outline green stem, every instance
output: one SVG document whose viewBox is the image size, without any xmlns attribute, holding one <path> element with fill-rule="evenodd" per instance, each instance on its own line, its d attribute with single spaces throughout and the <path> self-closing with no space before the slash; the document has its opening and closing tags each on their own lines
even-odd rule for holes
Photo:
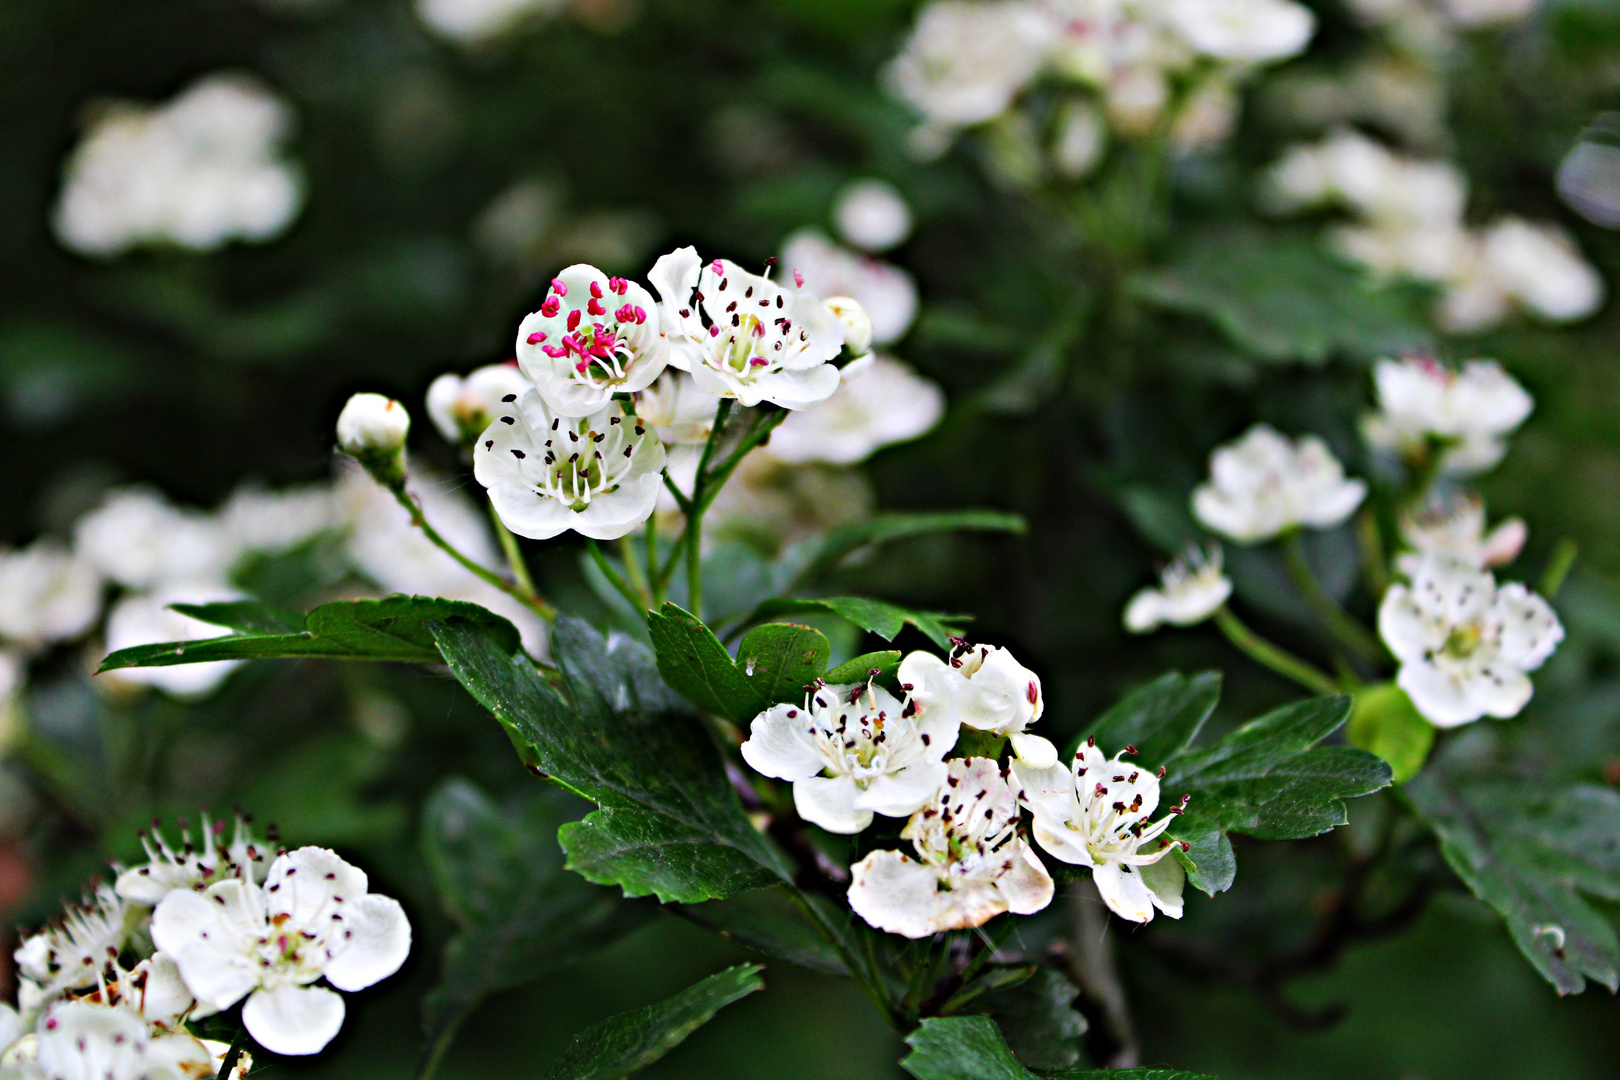
<svg viewBox="0 0 1620 1080">
<path fill-rule="evenodd" d="M 734 403 L 732 398 L 721 399 L 710 433 L 697 466 L 687 519 L 685 540 L 688 588 L 688 609 L 695 618 L 702 620 L 702 597 L 701 548 L 702 518 L 708 504 L 706 496 L 709 464 L 718 445 Z"/>
<path fill-rule="evenodd" d="M 770 435 L 789 415 L 785 409 L 766 414 L 745 436 L 739 445 L 727 458 L 708 474 L 705 484 L 705 497 L 701 507 L 706 510 L 743 459 L 753 450 L 767 441 Z"/>
<path fill-rule="evenodd" d="M 222 1065 L 217 1075 L 217 1080 L 230 1080 L 235 1070 L 239 1059 L 245 1048 L 248 1038 L 245 1028 L 240 1026 L 222 1061 Z"/>
<path fill-rule="evenodd" d="M 651 593 L 641 571 L 640 562 L 631 538 L 628 534 L 618 539 L 618 544 L 621 558 L 625 565 L 628 582 L 641 598 L 641 602 L 648 610 L 653 608 Z"/>
<path fill-rule="evenodd" d="M 504 524 L 494 506 L 492 501 L 488 505 L 493 526 L 502 548 L 503 552 L 517 585 L 531 596 L 538 595 L 524 557 L 517 541 L 517 537 Z"/>
<path fill-rule="evenodd" d="M 1314 693 L 1327 695 L 1340 693 L 1340 688 L 1331 677 L 1317 668 L 1261 638 L 1240 621 L 1228 608 L 1223 606 L 1215 614 L 1214 618 L 1217 625 L 1229 641 L 1252 659 L 1277 673 L 1298 683 Z"/>
<path fill-rule="evenodd" d="M 970 962 L 964 969 L 960 977 L 963 984 L 969 980 L 989 961 L 1016 929 L 1016 920 L 1008 916 L 986 945 Z"/>
<path fill-rule="evenodd" d="M 1538 592 L 1547 600 L 1552 600 L 1560 590 L 1577 557 L 1578 551 L 1576 543 L 1572 538 L 1564 537 L 1557 542 L 1538 586 Z"/>
<path fill-rule="evenodd" d="M 1356 530 L 1363 566 L 1363 572 L 1369 589 L 1375 596 L 1382 596 L 1390 584 L 1389 573 L 1384 553 L 1381 533 L 1376 512 L 1370 507 L 1365 507 L 1356 519 Z"/>
<path fill-rule="evenodd" d="M 643 538 L 645 561 L 645 571 L 649 591 L 650 609 L 655 610 L 662 607 L 663 593 L 658 574 L 658 535 L 657 516 L 656 511 L 647 521 Z"/>
<path fill-rule="evenodd" d="M 1378 664 L 1384 653 L 1377 640 L 1327 594 L 1318 581 L 1306 557 L 1300 532 L 1294 531 L 1282 539 L 1281 546 L 1287 572 L 1299 594 L 1318 621 L 1353 655 L 1370 664 Z"/>
<path fill-rule="evenodd" d="M 537 595 L 526 591 L 464 555 L 440 535 L 426 520 L 420 505 L 404 486 L 391 488 L 398 502 L 411 513 L 413 524 L 422 531 L 425 537 L 476 576 L 511 596 L 548 621 L 555 620 L 556 609 Z"/>
<path fill-rule="evenodd" d="M 788 885 L 787 889 L 794 902 L 810 919 L 818 931 L 839 955 L 841 961 L 869 998 L 891 1025 L 899 1029 L 902 1025 L 892 1003 L 877 977 L 876 966 L 870 957 L 860 960 L 849 950 L 837 929 L 797 886 Z"/>
<path fill-rule="evenodd" d="M 586 542 L 587 549 L 598 568 L 613 586 L 630 604 L 634 611 L 644 610 L 644 600 L 611 565 L 595 539 L 589 537 Z"/>
<path fill-rule="evenodd" d="M 426 1054 L 420 1061 L 412 1080 L 429 1080 L 435 1074 L 447 1052 L 453 1043 L 468 1010 L 464 1009 L 457 1012 L 436 1034 Z"/>
</svg>

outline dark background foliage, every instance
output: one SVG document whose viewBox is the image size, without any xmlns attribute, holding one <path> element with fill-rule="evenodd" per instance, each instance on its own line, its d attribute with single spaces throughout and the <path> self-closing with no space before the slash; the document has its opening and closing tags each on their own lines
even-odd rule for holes
<svg viewBox="0 0 1620 1080">
<path fill-rule="evenodd" d="M 1123 601 L 1191 529 L 1183 506 L 1211 447 L 1261 417 L 1290 432 L 1319 431 L 1363 474 L 1354 423 L 1369 399 L 1368 363 L 1387 347 L 1435 342 L 1419 296 L 1393 290 L 1329 318 L 1320 307 L 1355 277 L 1318 253 L 1310 233 L 1254 221 L 1249 176 L 1295 134 L 1252 98 L 1230 152 L 1177 163 L 1167 203 L 1146 199 L 1129 150 L 1085 186 L 1031 197 L 987 180 L 973 139 L 926 167 L 901 153 L 908 117 L 874 82 L 912 14 L 895 0 L 646 0 L 630 25 L 607 31 L 567 17 L 470 55 L 430 38 L 401 0 L 345 0 L 280 14 L 243 0 L 11 0 L 0 7 L 0 438 L 0 540 L 16 545 L 66 526 L 108 482 L 151 481 L 181 501 L 212 507 L 245 475 L 278 484 L 330 475 L 331 421 L 350 390 L 381 389 L 415 405 L 434 374 L 506 358 L 514 325 L 569 254 L 566 237 L 518 267 L 475 243 L 477 217 L 513 181 L 539 176 L 560 192 L 562 225 L 607 221 L 626 238 L 616 271 L 640 275 L 657 252 L 687 241 L 745 262 L 769 256 L 793 227 L 824 223 L 834 191 L 852 176 L 886 177 L 913 203 L 920 226 L 895 258 L 919 277 L 925 313 L 898 352 L 948 389 L 953 411 L 934 434 L 871 463 L 882 506 L 896 510 L 980 506 L 1023 512 L 1030 535 L 911 540 L 850 571 L 849 586 L 919 606 L 976 614 L 975 635 L 1014 648 L 1043 674 L 1054 731 L 1075 733 L 1126 688 L 1163 669 L 1226 668 L 1222 723 L 1250 716 L 1290 694 L 1206 630 L 1127 640 L 1117 618 Z M 408 905 L 418 942 L 402 975 L 362 994 L 331 1053 L 285 1071 L 356 1078 L 403 1075 L 418 1051 L 419 1011 L 450 929 L 419 850 L 419 811 L 428 793 L 455 774 L 500 794 L 531 784 L 495 724 L 449 679 L 418 671 L 305 664 L 245 668 L 204 705 L 100 697 L 84 679 L 82 656 L 59 655 L 35 683 L 33 723 L 62 757 L 10 768 L 49 777 L 5 841 L 8 919 L 36 924 L 104 858 L 132 855 L 134 827 L 154 814 L 239 803 L 277 821 L 289 840 L 337 845 Z M 1354 846 L 1332 837 L 1291 845 L 1243 844 L 1236 888 L 1212 902 L 1196 896 L 1182 925 L 1113 926 L 1148 1059 L 1240 1080 L 1291 1077 L 1610 1077 L 1620 1046 L 1620 1012 L 1602 989 L 1561 1000 L 1518 957 L 1495 916 L 1461 890 L 1420 841 L 1387 890 L 1392 901 L 1419 879 L 1430 902 L 1383 925 L 1316 939 L 1341 897 Z M 1547 771 L 1606 782 L 1620 774 L 1620 376 L 1616 304 L 1563 331 L 1514 324 L 1478 342 L 1437 342 L 1443 356 L 1498 356 L 1535 394 L 1538 409 L 1484 489 L 1493 511 L 1529 520 L 1528 579 L 1562 536 L 1578 543 L 1582 560 L 1559 605 L 1572 634 L 1515 731 Z M 49 235 L 48 212 L 86 105 L 103 96 L 161 100 L 220 67 L 253 70 L 295 102 L 310 203 L 284 239 L 203 256 L 146 252 L 104 264 L 69 255 Z M 1600 0 L 1552 0 L 1524 27 L 1467 41 L 1451 83 L 1452 146 L 1472 180 L 1471 214 L 1510 210 L 1568 225 L 1612 286 L 1620 282 L 1620 241 L 1558 205 L 1549 177 L 1583 125 L 1617 100 L 1620 16 Z M 677 918 L 664 915 L 609 950 L 490 1003 L 468 1023 L 444 1070 L 450 1076 L 536 1076 L 586 1023 L 660 998 L 743 954 Z M 895 1077 L 899 1044 L 849 984 L 772 965 L 766 992 L 734 1006 L 646 1076 Z M 1266 558 L 1236 556 L 1240 595 L 1270 632 L 1308 654 L 1319 647 Z M 598 619 L 606 616 L 579 580 L 575 551 L 532 547 L 546 589 Z M 1325 25 L 1309 64 L 1329 67 L 1358 48 L 1361 33 L 1335 6 L 1316 4 Z M 448 473 L 457 463 L 418 417 L 414 451 Z M 403 741 L 375 738 L 366 709 L 406 710 Z M 1256 309 L 1269 340 L 1221 331 L 1221 314 Z M 1373 798 L 1355 805 L 1350 836 L 1385 809 Z M 1318 544 L 1325 565 L 1349 540 L 1329 533 Z"/>
</svg>

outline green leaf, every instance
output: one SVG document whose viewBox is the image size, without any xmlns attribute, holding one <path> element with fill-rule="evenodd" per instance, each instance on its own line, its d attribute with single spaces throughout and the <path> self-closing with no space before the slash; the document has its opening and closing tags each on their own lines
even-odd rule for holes
<svg viewBox="0 0 1620 1080">
<path fill-rule="evenodd" d="M 823 678 L 830 684 L 847 684 L 863 682 L 870 678 L 894 678 L 901 658 L 901 653 L 896 650 L 885 650 L 859 655 L 826 672 Z"/>
<path fill-rule="evenodd" d="M 797 910 L 778 889 L 759 889 L 725 900 L 718 900 L 696 905 L 675 905 L 672 910 L 695 924 L 715 932 L 736 944 L 764 955 L 821 974 L 847 976 L 848 971 L 837 952 Z M 829 906 L 826 912 L 833 923 L 850 918 L 847 909 Z M 808 899 L 813 903 L 822 898 L 812 895 Z"/>
<path fill-rule="evenodd" d="M 758 696 L 768 703 L 802 701 L 806 685 L 826 672 L 831 650 L 830 643 L 825 635 L 811 627 L 788 623 L 770 623 L 755 628 L 746 635 L 739 646 L 736 663 Z"/>
<path fill-rule="evenodd" d="M 255 601 L 236 601 L 205 604 L 170 604 L 173 610 L 204 622 L 242 632 L 260 634 L 301 634 L 306 629 L 306 617 L 295 612 L 286 611 Z"/>
<path fill-rule="evenodd" d="M 953 531 L 991 531 L 1024 534 L 1028 525 L 1021 515 L 989 510 L 961 510 L 944 512 L 896 512 L 880 514 L 865 521 L 838 528 L 821 537 L 806 541 L 784 554 L 782 561 L 786 573 L 781 583 L 783 592 L 831 568 L 845 556 L 860 548 L 920 536 Z"/>
<path fill-rule="evenodd" d="M 990 994 L 982 1002 L 998 1026 L 1017 1059 L 1033 1069 L 1059 1069 L 1073 1067 L 1080 1059 L 1080 1039 L 1088 1029 L 1087 1021 L 1073 1006 L 1079 991 L 1063 974 L 1049 967 L 1042 967 L 1028 980 Z"/>
<path fill-rule="evenodd" d="M 1351 745 L 1377 755 L 1391 765 L 1394 784 L 1404 784 L 1420 771 L 1433 745 L 1436 729 L 1417 710 L 1403 689 L 1391 682 L 1364 688 L 1356 694 L 1348 729 L 1348 740 Z"/>
<path fill-rule="evenodd" d="M 950 648 L 949 638 L 962 634 L 961 625 L 967 617 L 915 611 L 877 599 L 853 596 L 838 596 L 807 599 L 784 599 L 768 601 L 757 608 L 751 618 L 810 612 L 828 612 L 838 615 L 859 627 L 891 641 L 909 622 L 941 648 Z"/>
<path fill-rule="evenodd" d="M 1620 945 L 1610 919 L 1592 907 L 1586 895 L 1620 901 L 1620 792 L 1587 784 L 1539 784 L 1523 779 L 1493 778 L 1449 781 L 1431 769 L 1402 789 L 1439 838 L 1447 862 L 1474 894 L 1502 916 L 1514 941 L 1533 967 L 1563 994 L 1582 992 L 1588 978 L 1614 990 L 1620 985 Z"/>
<path fill-rule="evenodd" d="M 660 612 L 647 612 L 647 623 L 660 674 L 668 685 L 704 711 L 741 723 L 747 722 L 772 703 L 745 675 L 719 640 L 705 624 L 674 604 L 666 603 Z"/>
<path fill-rule="evenodd" d="M 285 622 L 278 628 L 270 609 L 218 611 L 240 605 L 206 605 L 211 618 L 239 620 L 241 632 L 219 638 L 138 646 L 115 652 L 103 660 L 97 672 L 140 666 L 164 666 L 221 660 L 285 658 L 309 658 L 440 663 L 442 659 L 427 624 L 456 617 L 482 627 L 499 650 L 508 655 L 520 650 L 520 634 L 509 621 L 477 605 L 461 601 L 396 595 L 376 600 L 334 601 L 317 607 L 304 619 L 301 631 L 287 629 Z"/>
<path fill-rule="evenodd" d="M 548 1075 L 548 1080 L 616 1080 L 656 1062 L 714 1016 L 721 1008 L 763 988 L 760 965 L 748 964 L 726 969 L 653 1006 L 609 1018 L 577 1035 L 560 1062 Z"/>
<path fill-rule="evenodd" d="M 1187 870 L 1190 883 L 1211 895 L 1229 887 L 1236 869 L 1225 833 L 1238 832 L 1268 840 L 1303 839 L 1329 830 L 1348 821 L 1344 799 L 1377 791 L 1391 782 L 1389 765 L 1363 750 L 1317 744 L 1344 724 L 1351 706 L 1348 698 L 1337 696 L 1305 700 L 1278 709 L 1240 727 L 1214 743 L 1188 751 L 1173 759 L 1162 787 L 1167 799 L 1190 793 L 1192 802 L 1167 835 L 1190 844 L 1191 850 L 1175 854 Z"/>
<path fill-rule="evenodd" d="M 1434 343 L 1422 310 L 1421 298 L 1414 290 L 1370 284 L 1366 274 L 1331 257 L 1315 237 L 1244 229 L 1209 232 L 1192 239 L 1168 268 L 1140 275 L 1128 283 L 1131 293 L 1153 305 L 1207 318 L 1236 346 L 1257 359 L 1276 362 L 1299 361 L 1318 365 L 1337 353 L 1369 359 L 1429 347 Z"/>
<path fill-rule="evenodd" d="M 424 1001 L 424 1018 L 431 1046 L 489 995 L 529 983 L 642 925 L 657 909 L 625 902 L 610 889 L 592 885 L 565 870 L 563 855 L 555 839 L 558 827 L 578 816 L 580 803 L 560 789 L 535 788 L 501 807 L 465 780 L 451 779 L 430 796 L 423 809 L 423 851 L 440 896 L 460 930 L 445 949 L 442 980 Z"/>
<path fill-rule="evenodd" d="M 600 809 L 559 831 L 569 867 L 595 883 L 620 885 L 627 896 L 654 894 L 663 902 L 691 902 L 728 897 L 748 889 L 792 878 L 790 868 L 777 848 L 750 823 L 726 777 L 719 755 L 703 726 L 662 682 L 647 648 L 619 634 L 605 638 L 580 620 L 560 615 L 553 629 L 552 647 L 573 705 L 542 679 L 526 656 L 506 656 L 482 629 L 460 619 L 433 625 L 435 638 L 454 676 L 501 721 L 525 765 L 597 803 Z"/>
<path fill-rule="evenodd" d="M 1172 760 L 1194 740 L 1219 700 L 1221 689 L 1220 672 L 1209 671 L 1187 677 L 1175 672 L 1170 672 L 1134 690 L 1100 717 L 1085 734 L 1095 738 L 1106 753 L 1112 755 L 1129 744 L 1139 750 L 1136 760 L 1142 767 L 1156 769 Z"/>
<path fill-rule="evenodd" d="M 1203 1075 L 1165 1069 L 1093 1070 L 1044 1070 L 1033 1073 L 1015 1058 L 994 1021 L 985 1016 L 925 1018 L 905 1040 L 912 1051 L 899 1063 L 917 1080 L 1084 1080 L 1211 1080 Z"/>
</svg>

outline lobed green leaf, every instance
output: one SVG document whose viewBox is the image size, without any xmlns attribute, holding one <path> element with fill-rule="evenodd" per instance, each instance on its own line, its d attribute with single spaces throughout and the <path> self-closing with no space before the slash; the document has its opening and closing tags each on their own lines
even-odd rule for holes
<svg viewBox="0 0 1620 1080">
<path fill-rule="evenodd" d="M 1032 1071 L 1015 1058 L 996 1023 L 987 1016 L 925 1018 L 906 1040 L 911 1051 L 900 1063 L 917 1080 L 1211 1080 L 1203 1075 L 1165 1069 L 1092 1070 L 1066 1069 Z"/>
<path fill-rule="evenodd" d="M 951 637 L 960 635 L 968 617 L 916 611 L 874 598 L 852 596 L 815 598 L 789 598 L 767 601 L 754 610 L 752 618 L 812 612 L 825 612 L 837 615 L 863 629 L 892 641 L 907 624 L 913 625 L 939 647 L 949 649 Z"/>
</svg>

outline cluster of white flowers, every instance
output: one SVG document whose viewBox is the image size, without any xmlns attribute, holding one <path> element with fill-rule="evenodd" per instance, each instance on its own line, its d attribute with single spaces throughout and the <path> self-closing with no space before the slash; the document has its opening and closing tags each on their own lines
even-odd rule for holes
<svg viewBox="0 0 1620 1080">
<path fill-rule="evenodd" d="M 1052 879 L 1019 830 L 1020 804 L 1034 810 L 1037 842 L 1056 858 L 1092 867 L 1105 900 L 1121 916 L 1141 922 L 1152 917 L 1132 888 L 1139 867 L 1160 861 L 1170 844 L 1158 839 L 1168 823 L 1147 823 L 1157 804 L 1157 779 L 1132 768 L 1124 790 L 1104 784 L 1069 785 L 1070 807 L 1059 805 L 1051 776 L 1069 777 L 1052 743 L 1028 730 L 1044 713 L 1040 680 L 1004 649 L 957 641 L 946 659 L 925 651 L 908 654 L 898 668 L 899 697 L 874 681 L 844 685 L 812 684 L 802 705 L 778 704 L 757 716 L 741 749 L 744 760 L 759 773 L 792 783 L 795 807 L 803 819 L 833 833 L 855 834 L 869 827 L 875 814 L 909 819 L 901 833 L 916 854 L 876 850 L 853 867 L 849 899 L 854 910 L 875 927 L 917 939 L 944 930 L 978 926 L 1000 912 L 1031 913 L 1047 906 L 1053 895 Z M 1012 778 L 990 757 L 948 758 L 964 728 L 1007 738 L 1013 757 Z M 1166 873 L 1160 909 L 1179 917 L 1179 888 Z M 1080 755 L 1098 754 L 1090 745 Z"/>
<path fill-rule="evenodd" d="M 1534 404 L 1530 396 L 1497 362 L 1473 360 L 1456 372 L 1425 356 L 1398 360 L 1380 360 L 1374 371 L 1379 410 L 1363 418 L 1363 434 L 1369 444 L 1380 450 L 1400 453 L 1410 460 L 1422 461 L 1437 452 L 1440 471 L 1455 475 L 1471 474 L 1493 468 L 1507 452 L 1506 438 L 1529 416 Z"/>
<path fill-rule="evenodd" d="M 153 107 L 120 101 L 103 106 L 66 165 L 64 184 L 52 223 L 62 244 L 85 255 L 113 257 L 140 245 L 167 244 L 198 250 L 213 250 L 233 239 L 264 241 L 279 235 L 292 221 L 304 202 L 303 172 L 281 150 L 292 129 L 292 109 L 280 98 L 251 77 L 233 74 L 207 76 L 165 105 Z"/>
<path fill-rule="evenodd" d="M 1329 228 L 1326 240 L 1336 252 L 1383 277 L 1396 276 L 1437 284 L 1443 291 L 1435 313 L 1445 330 L 1461 333 L 1479 332 L 1500 323 L 1515 308 L 1551 322 L 1575 321 L 1593 313 L 1605 297 L 1602 279 L 1581 256 L 1570 237 L 1555 225 L 1533 223 L 1508 215 L 1479 230 L 1465 225 L 1466 180 L 1448 161 L 1406 159 L 1371 138 L 1350 130 L 1339 130 L 1318 143 L 1294 146 L 1262 178 L 1261 199 L 1267 209 L 1280 214 L 1329 204 L 1350 211 L 1359 223 Z"/>
<path fill-rule="evenodd" d="M 115 885 L 104 886 L 17 948 L 18 1004 L 0 1006 L 0 1078 L 7 1080 L 203 1080 L 220 1072 L 229 1047 L 194 1036 L 187 1025 L 243 1002 L 240 1020 L 257 1045 L 278 1054 L 305 1055 L 321 1051 L 341 1029 L 345 1006 L 337 992 L 311 985 L 321 979 L 339 990 L 361 990 L 397 972 L 409 952 L 412 930 L 398 902 L 368 891 L 366 875 L 326 849 L 308 846 L 288 853 L 256 838 L 240 817 L 228 840 L 223 822 L 211 825 L 205 815 L 196 845 L 183 827 L 181 844 L 171 847 L 159 833 L 141 835 L 149 862 L 118 871 Z M 231 1076 L 245 1077 L 252 1061 L 244 1053 Z"/>
<path fill-rule="evenodd" d="M 1236 84 L 1256 67 L 1301 53 L 1314 33 L 1316 20 L 1308 9 L 1289 0 L 937 0 L 923 9 L 909 38 L 883 74 L 888 89 L 919 112 L 924 122 L 913 134 L 912 149 L 925 158 L 942 152 L 961 129 L 997 120 L 1026 142 L 1035 140 L 1029 119 L 1011 110 L 1020 95 L 1046 74 L 1072 89 L 1049 140 L 1052 163 L 1060 173 L 1073 176 L 1087 171 L 1102 151 L 1103 133 L 1097 99 L 1114 129 L 1129 137 L 1154 131 L 1174 99 L 1173 82 L 1189 86 L 1171 137 L 1184 146 L 1200 145 L 1225 139 L 1236 119 Z"/>
</svg>

